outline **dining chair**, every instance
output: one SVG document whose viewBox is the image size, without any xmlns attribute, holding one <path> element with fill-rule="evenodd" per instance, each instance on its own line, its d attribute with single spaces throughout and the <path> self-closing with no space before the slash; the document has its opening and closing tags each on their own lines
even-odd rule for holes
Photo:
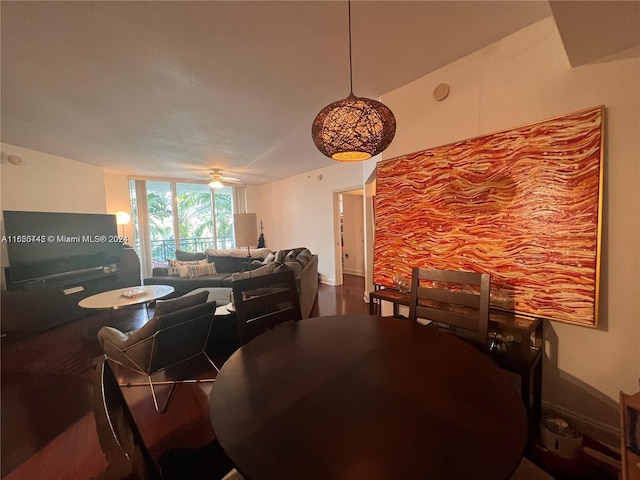
<svg viewBox="0 0 640 480">
<path fill-rule="evenodd" d="M 244 345 L 252 339 L 286 321 L 297 321 L 302 319 L 299 301 L 293 270 L 284 270 L 273 274 L 257 276 L 236 280 L 232 282 L 234 304 L 240 344 Z"/>
<path fill-rule="evenodd" d="M 149 451 L 119 386 L 116 377 L 104 355 L 96 359 L 96 373 L 94 383 L 93 410 L 99 442 L 107 463 L 106 471 L 99 478 L 114 480 L 181 480 L 187 478 L 191 480 L 206 479 L 210 480 L 236 478 L 231 476 L 237 473 L 231 461 L 215 439 L 201 448 L 172 448 L 163 452 L 156 463 Z"/>
<path fill-rule="evenodd" d="M 103 476 L 110 479 L 121 480 L 136 478 L 142 480 L 155 480 L 161 478 L 121 391 L 116 378 L 105 357 L 101 356 L 96 359 L 96 370 L 93 393 L 93 410 L 99 442 L 107 463 L 106 469 Z"/>
<path fill-rule="evenodd" d="M 126 386 L 148 385 L 151 390 L 155 408 L 160 414 L 165 411 L 177 383 L 186 383 L 214 381 L 215 378 L 180 380 L 180 372 L 185 362 L 202 355 L 218 373 L 219 369 L 205 351 L 208 342 L 217 302 L 207 302 L 208 292 L 193 295 L 188 295 L 167 301 L 157 302 L 153 317 L 138 330 L 124 333 L 112 327 L 102 327 L 98 333 L 98 341 L 108 359 L 140 374 L 147 376 L 147 383 L 126 383 Z M 159 405 L 155 389 L 156 385 L 172 385 L 163 405 Z M 161 381 L 153 381 L 153 376 L 162 372 L 167 372 L 177 366 L 172 379 Z"/>
<path fill-rule="evenodd" d="M 438 328 L 446 330 L 459 336 L 485 351 L 488 347 L 488 325 L 490 298 L 490 274 L 462 271 L 429 269 L 414 267 L 412 271 L 412 276 L 409 313 L 409 320 L 415 322 L 420 318 L 428 321 Z"/>
</svg>

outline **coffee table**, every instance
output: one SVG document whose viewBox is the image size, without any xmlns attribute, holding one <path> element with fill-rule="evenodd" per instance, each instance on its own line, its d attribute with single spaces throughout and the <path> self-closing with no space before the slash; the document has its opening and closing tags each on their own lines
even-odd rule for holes
<svg viewBox="0 0 640 480">
<path fill-rule="evenodd" d="M 112 290 L 89 296 L 78 302 L 78 305 L 82 308 L 100 310 L 114 310 L 135 305 L 144 304 L 160 299 L 174 292 L 174 288 L 166 285 L 148 285 L 141 287 L 131 287 Z M 123 293 L 134 288 L 144 288 L 145 294 L 130 297 L 123 296 Z"/>
</svg>

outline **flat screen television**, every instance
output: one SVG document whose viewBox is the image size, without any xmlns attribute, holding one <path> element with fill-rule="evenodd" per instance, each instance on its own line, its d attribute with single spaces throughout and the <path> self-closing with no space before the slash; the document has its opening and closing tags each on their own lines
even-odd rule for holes
<svg viewBox="0 0 640 480">
<path fill-rule="evenodd" d="M 9 263 L 9 282 L 13 284 L 44 279 L 55 276 L 96 269 L 119 263 L 122 245 L 117 235 L 116 215 L 100 214 L 43 212 L 21 211 L 4 211 L 4 242 L 6 243 Z"/>
</svg>

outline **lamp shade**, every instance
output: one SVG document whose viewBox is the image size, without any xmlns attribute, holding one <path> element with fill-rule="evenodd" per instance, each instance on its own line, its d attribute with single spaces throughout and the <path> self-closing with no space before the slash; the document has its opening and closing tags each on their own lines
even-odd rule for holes
<svg viewBox="0 0 640 480">
<path fill-rule="evenodd" d="M 119 211 L 115 213 L 116 217 L 116 221 L 117 225 L 125 225 L 129 223 L 130 221 L 130 214 L 127 212 L 123 211 Z"/>
<path fill-rule="evenodd" d="M 348 162 L 365 160 L 380 153 L 386 149 L 394 138 L 396 127 L 395 117 L 389 108 L 380 102 L 371 99 L 357 97 L 351 93 L 348 97 L 330 104 L 323 108 L 316 117 L 312 125 L 312 138 L 317 148 L 325 155 L 335 160 Z"/>
<path fill-rule="evenodd" d="M 234 230 L 236 247 L 248 247 L 255 246 L 258 240 L 257 219 L 256 213 L 244 213 L 242 214 L 234 214 Z"/>
</svg>

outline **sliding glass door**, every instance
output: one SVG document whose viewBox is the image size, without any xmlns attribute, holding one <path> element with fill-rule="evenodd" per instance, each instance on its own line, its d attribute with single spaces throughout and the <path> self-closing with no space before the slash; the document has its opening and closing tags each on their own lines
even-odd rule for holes
<svg viewBox="0 0 640 480">
<path fill-rule="evenodd" d="M 144 275 L 151 275 L 150 268 L 167 265 L 167 260 L 175 258 L 175 249 L 190 252 L 202 252 L 208 248 L 229 249 L 234 247 L 233 226 L 233 187 L 212 190 L 208 185 L 165 181 L 131 180 L 130 187 L 132 210 L 136 236 L 135 247 L 143 262 Z"/>
</svg>

